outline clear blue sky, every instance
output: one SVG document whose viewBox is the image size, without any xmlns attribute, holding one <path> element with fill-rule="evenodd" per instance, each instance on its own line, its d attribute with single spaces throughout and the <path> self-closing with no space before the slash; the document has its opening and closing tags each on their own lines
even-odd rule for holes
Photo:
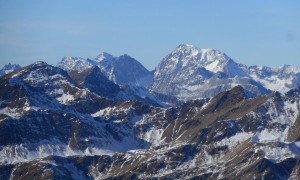
<svg viewBox="0 0 300 180">
<path fill-rule="evenodd" d="M 284 64 L 300 66 L 300 0 L 254 0 L 250 1 L 230 0 L 153 0 L 149 1 L 133 0 L 84 0 L 80 1 L 76 0 L 0 0 L 0 67 L 9 62 L 27 65 L 39 59 L 55 65 L 63 56 L 71 56 L 89 58 L 93 58 L 103 51 L 118 56 L 126 53 L 140 61 L 145 67 L 152 71 L 161 59 L 181 43 L 192 44 L 200 48 L 213 48 L 224 52 L 238 62 L 248 65 L 260 64 L 270 66 L 278 66 Z"/>
</svg>

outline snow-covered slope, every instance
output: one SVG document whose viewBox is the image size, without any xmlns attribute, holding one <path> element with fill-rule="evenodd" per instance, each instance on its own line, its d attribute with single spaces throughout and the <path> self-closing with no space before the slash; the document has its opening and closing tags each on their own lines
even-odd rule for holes
<svg viewBox="0 0 300 180">
<path fill-rule="evenodd" d="M 102 53 L 94 59 L 88 59 L 69 57 L 65 57 L 58 63 L 58 67 L 59 67 L 68 71 L 73 70 L 82 71 L 93 66 L 98 66 L 101 70 L 104 75 L 110 80 L 120 85 L 131 85 L 135 86 L 148 87 L 152 84 L 153 80 L 153 76 L 151 72 L 146 69 L 143 65 L 133 58 L 127 55 L 126 54 L 118 57 L 114 57 L 107 53 Z"/>
<path fill-rule="evenodd" d="M 264 66 L 251 66 L 249 67 L 247 72 L 252 78 L 258 82 L 260 82 L 263 86 L 267 88 L 275 91 L 275 90 L 283 93 L 286 92 L 291 89 L 300 87 L 300 67 L 297 67 L 286 65 L 276 68 L 272 68 Z"/>
<path fill-rule="evenodd" d="M 59 68 L 51 66 L 44 62 L 37 62 L 19 70 L 1 77 L 0 84 L 0 164 L 11 163 L 45 157 L 49 155 L 58 155 L 63 156 L 81 154 L 102 154 L 108 152 L 122 151 L 147 147 L 147 143 L 138 137 L 133 127 L 135 121 L 139 120 L 142 111 L 150 112 L 150 106 L 141 103 L 135 100 L 129 101 L 115 101 L 102 97 L 110 95 L 102 92 L 103 96 L 99 96 L 100 93 L 93 93 L 99 90 L 108 90 L 108 93 L 115 93 L 110 89 L 105 89 L 106 87 L 80 86 L 69 76 L 67 72 Z M 118 110 L 107 117 L 101 113 L 107 114 L 111 108 Z M 107 80 L 111 87 L 118 90 L 118 86 Z M 84 83 L 92 83 L 87 76 Z M 91 74 L 97 75 L 97 71 L 92 70 Z M 139 108 L 143 110 L 136 110 Z"/>
<path fill-rule="evenodd" d="M 86 59 L 78 57 L 69 57 L 65 56 L 58 64 L 57 66 L 67 71 L 72 70 L 82 71 L 93 66 L 96 66 L 97 64 L 98 63 L 94 61 L 89 59 Z"/>
<path fill-rule="evenodd" d="M 183 101 L 198 98 L 212 97 L 220 92 L 228 90 L 237 85 L 241 85 L 246 89 L 254 96 L 270 93 L 272 91 L 277 91 L 284 93 L 289 90 L 300 86 L 300 68 L 286 65 L 278 68 L 272 68 L 261 66 L 252 66 L 248 67 L 245 65 L 237 63 L 225 54 L 217 50 L 209 48 L 207 49 L 200 49 L 194 46 L 185 44 L 181 44 L 163 59 L 152 73 L 142 66 L 139 62 L 127 55 L 115 57 L 107 53 L 101 53 L 94 59 L 71 58 L 65 57 L 57 66 L 69 71 L 73 70 L 82 71 L 93 66 L 98 66 L 106 77 L 117 84 L 122 85 L 140 87 L 147 89 L 152 93 L 158 93 L 167 96 L 173 96 Z"/>
<path fill-rule="evenodd" d="M 9 63 L 9 64 L 4 65 L 2 69 L 0 69 L 0 76 L 2 76 L 9 73 L 17 70 L 21 68 L 21 66 L 17 64 L 13 64 Z"/>
<path fill-rule="evenodd" d="M 255 95 L 264 94 L 268 92 L 262 85 L 256 82 L 245 72 L 246 66 L 239 64 L 235 62 L 225 54 L 213 49 L 199 49 L 191 45 L 181 44 L 172 52 L 164 58 L 154 71 L 154 83 L 151 90 L 165 94 L 170 94 L 176 96 L 181 99 L 191 99 L 203 97 L 212 97 L 218 93 L 232 88 L 237 85 L 241 85 L 246 88 Z"/>
</svg>

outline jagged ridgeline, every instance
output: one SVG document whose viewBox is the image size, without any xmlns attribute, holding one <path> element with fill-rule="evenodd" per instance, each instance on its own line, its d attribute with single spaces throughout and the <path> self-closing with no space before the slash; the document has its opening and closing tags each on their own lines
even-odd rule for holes
<svg viewBox="0 0 300 180">
<path fill-rule="evenodd" d="M 44 62 L 37 62 L 22 68 L 18 65 L 9 64 L 1 70 L 0 85 L 0 179 L 150 179 L 154 178 L 171 179 L 298 179 L 300 175 L 300 117 L 299 113 L 300 103 L 300 68 L 285 65 L 277 68 L 270 68 L 262 66 L 247 66 L 237 63 L 225 54 L 213 49 L 199 49 L 190 45 L 182 44 L 164 58 L 154 71 L 149 71 L 135 59 L 127 55 L 115 57 L 107 53 L 102 53 L 94 59 L 87 59 L 71 57 L 64 57 L 56 68 Z"/>
</svg>

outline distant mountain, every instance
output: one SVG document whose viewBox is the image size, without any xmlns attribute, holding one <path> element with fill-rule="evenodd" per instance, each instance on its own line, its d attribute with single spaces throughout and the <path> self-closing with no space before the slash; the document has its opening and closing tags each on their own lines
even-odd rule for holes
<svg viewBox="0 0 300 180">
<path fill-rule="evenodd" d="M 11 63 L 4 65 L 5 66 L 1 69 L 0 70 L 0 76 L 2 76 L 9 73 L 17 70 L 21 68 L 21 66 L 17 64 L 12 64 Z"/>
<path fill-rule="evenodd" d="M 96 66 L 94 66 L 85 69 L 81 71 L 72 70 L 74 71 L 69 71 L 69 75 L 80 85 L 87 88 L 91 91 L 99 95 L 99 96 L 112 98 L 116 97 L 121 90 L 121 88 L 110 80 L 108 80 L 106 76 L 104 76 L 100 69 Z"/>
<path fill-rule="evenodd" d="M 185 44 L 180 44 L 160 62 L 153 72 L 150 72 L 137 61 L 129 56 L 125 55 L 119 57 L 115 57 L 107 53 L 101 53 L 94 59 L 89 59 L 65 57 L 57 66 L 68 71 L 76 70 L 80 72 L 93 66 L 99 67 L 101 71 L 108 79 L 121 86 L 135 86 L 134 89 L 141 87 L 149 90 L 151 94 L 156 93 L 165 96 L 175 97 L 182 101 L 200 98 L 212 97 L 219 93 L 230 89 L 237 85 L 244 87 L 253 97 L 255 96 L 267 94 L 273 91 L 277 91 L 284 93 L 291 89 L 300 87 L 300 68 L 286 65 L 278 68 L 272 68 L 261 66 L 248 66 L 237 63 L 225 54 L 217 50 L 211 49 L 200 49 L 194 46 Z"/>
<path fill-rule="evenodd" d="M 237 85 L 241 85 L 251 93 L 254 95 L 265 94 L 269 92 L 268 90 L 259 83 L 253 80 L 247 72 L 247 67 L 235 62 L 225 54 L 213 49 L 199 49 L 191 45 L 181 44 L 172 52 L 163 59 L 154 71 L 154 83 L 152 87 L 152 90 L 160 93 L 173 95 L 181 99 L 185 100 L 204 97 L 211 97 L 221 92 L 232 88 Z"/>
<path fill-rule="evenodd" d="M 274 91 L 278 91 L 283 93 L 288 91 L 291 89 L 300 87 L 300 67 L 298 67 L 287 65 L 285 65 L 280 67 L 274 68 L 272 68 L 264 66 L 250 66 L 246 71 L 249 75 L 253 79 L 258 82 L 259 82 L 265 87 L 269 89 Z"/>
<path fill-rule="evenodd" d="M 142 87 L 132 86 L 128 85 L 124 85 L 120 86 L 111 81 L 101 72 L 100 68 L 96 66 L 93 66 L 81 71 L 73 70 L 68 71 L 68 73 L 81 87 L 86 88 L 100 96 L 113 100 L 123 100 L 121 101 L 137 100 L 146 104 L 150 104 L 156 106 L 169 106 L 166 104 L 170 104 L 177 103 L 177 101 L 172 101 L 169 103 L 169 101 L 161 98 L 156 94 L 153 94 L 146 89 Z"/>
<path fill-rule="evenodd" d="M 98 66 L 101 70 L 104 75 L 110 80 L 120 85 L 131 85 L 145 87 L 149 87 L 153 80 L 153 74 L 149 71 L 141 64 L 136 60 L 127 55 L 123 55 L 119 57 L 114 57 L 107 53 L 101 53 L 95 60 L 79 58 L 69 57 L 65 57 L 58 63 L 58 67 L 69 71 L 72 70 L 82 71 L 93 66 Z"/>
</svg>

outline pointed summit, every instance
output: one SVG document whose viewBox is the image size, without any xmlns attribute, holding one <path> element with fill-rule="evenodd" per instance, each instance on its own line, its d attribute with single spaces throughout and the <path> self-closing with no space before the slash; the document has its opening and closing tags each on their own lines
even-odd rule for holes
<svg viewBox="0 0 300 180">
<path fill-rule="evenodd" d="M 244 87 L 248 87 L 249 82 L 253 87 L 254 94 L 260 94 L 260 89 L 257 84 L 249 81 L 248 76 L 244 71 L 247 67 L 235 62 L 225 54 L 217 50 L 209 48 L 205 49 L 200 49 L 194 46 L 186 44 L 180 44 L 176 49 L 166 56 L 157 67 L 154 73 L 154 82 L 151 90 L 164 94 L 173 95 L 182 100 L 200 97 L 211 97 L 222 91 L 227 90 L 238 84 L 242 85 Z"/>
<path fill-rule="evenodd" d="M 198 54 L 199 52 L 198 48 L 192 45 L 186 44 L 180 44 L 180 46 L 179 44 L 171 54 L 174 55 L 181 55 L 186 56 L 190 55 L 193 56 Z"/>
<path fill-rule="evenodd" d="M 9 63 L 5 65 L 4 65 L 2 69 L 0 69 L 0 76 L 4 75 L 17 70 L 21 69 L 21 66 L 17 64 L 13 64 Z"/>
<path fill-rule="evenodd" d="M 91 60 L 78 57 L 70 57 L 64 56 L 60 62 L 59 62 L 57 66 L 67 71 L 75 70 L 80 71 L 82 71 L 95 65 L 96 65 L 96 62 Z"/>
<path fill-rule="evenodd" d="M 48 64 L 46 62 L 42 61 L 37 61 L 33 63 L 32 62 L 32 66 L 37 67 L 47 66 Z"/>
<path fill-rule="evenodd" d="M 189 44 L 181 43 L 183 44 L 179 44 L 176 48 L 176 50 L 183 50 L 187 49 L 196 48 L 195 46 Z"/>
<path fill-rule="evenodd" d="M 111 54 L 104 52 L 100 53 L 96 58 L 96 60 L 100 61 L 113 59 L 114 58 Z"/>
</svg>

